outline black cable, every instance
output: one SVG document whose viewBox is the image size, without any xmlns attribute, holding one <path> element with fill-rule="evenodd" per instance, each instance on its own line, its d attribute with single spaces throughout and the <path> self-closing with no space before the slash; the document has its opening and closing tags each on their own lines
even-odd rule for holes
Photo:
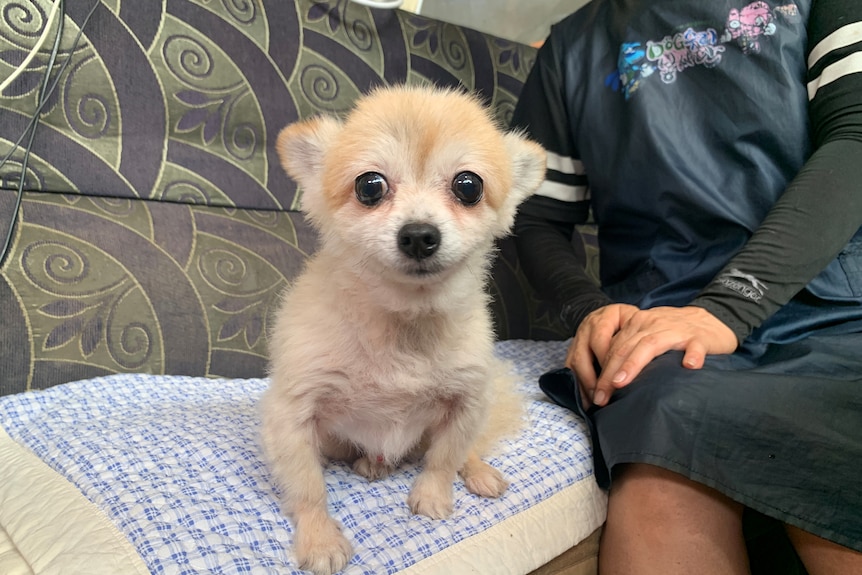
<svg viewBox="0 0 862 575">
<path fill-rule="evenodd" d="M 21 174 L 19 178 L 16 200 L 13 210 L 3 249 L 0 253 L 0 270 L 2 268 L 9 251 L 19 215 L 23 197 L 23 190 L 30 154 L 38 123 L 33 122 L 28 128 L 30 134 L 27 146 L 25 147 L 22 161 Z M 65 10 L 64 0 L 57 0 L 59 4 L 60 17 L 53 47 L 45 71 L 37 100 L 38 104 L 37 112 L 33 115 L 37 119 L 39 112 L 47 100 L 46 92 L 51 71 L 54 65 L 64 30 Z M 14 152 L 14 147 L 10 152 Z"/>
<path fill-rule="evenodd" d="M 96 0 L 81 25 L 69 51 L 69 57 L 60 67 L 53 83 L 48 87 L 50 76 L 55 63 L 64 31 L 65 13 L 65 0 L 55 0 L 60 2 L 60 16 L 57 32 L 51 54 L 48 61 L 39 94 L 37 107 L 30 121 L 24 131 L 4 158 L 0 162 L 0 170 L 4 166 L 18 148 L 22 140 L 29 134 L 29 139 L 24 151 L 16 198 L 4 244 L 0 254 L 0 269 L 2 269 L 9 254 L 20 213 L 24 190 L 24 184 L 29 158 L 38 124 L 39 116 L 47 101 L 56 88 L 62 75 L 72 59 L 73 54 L 79 42 L 85 27 L 101 1 Z"/>
</svg>

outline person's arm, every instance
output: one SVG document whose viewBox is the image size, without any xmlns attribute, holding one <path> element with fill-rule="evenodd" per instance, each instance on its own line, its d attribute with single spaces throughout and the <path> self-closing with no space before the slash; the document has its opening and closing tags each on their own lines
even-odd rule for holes
<svg viewBox="0 0 862 575">
<path fill-rule="evenodd" d="M 587 275 L 573 248 L 572 239 L 575 224 L 586 222 L 589 210 L 587 179 L 571 139 L 566 104 L 563 99 L 561 67 L 562 48 L 552 37 L 539 50 L 536 62 L 523 88 L 513 116 L 512 127 L 523 131 L 532 139 L 543 145 L 548 155 L 546 178 L 539 190 L 520 207 L 514 226 L 515 241 L 520 261 L 526 277 L 540 296 L 560 307 L 560 318 L 573 334 L 587 313 L 611 302 Z"/>
<path fill-rule="evenodd" d="M 795 295 L 832 261 L 862 225 L 862 3 L 858 0 L 817 0 L 813 3 L 809 26 L 809 55 L 808 66 L 809 110 L 815 151 L 746 245 L 691 304 L 707 310 L 731 328 L 740 342 Z M 758 300 L 747 298 L 726 286 L 725 280 L 746 281 L 744 276 L 751 276 L 761 283 L 762 298 Z"/>
<path fill-rule="evenodd" d="M 527 212 L 520 212 L 516 220 L 515 229 L 518 254 L 524 274 L 541 297 L 559 307 L 560 318 L 571 334 L 575 333 L 584 318 L 591 312 L 611 302 L 592 279 L 588 277 L 572 246 L 573 225 L 531 215 Z"/>
</svg>

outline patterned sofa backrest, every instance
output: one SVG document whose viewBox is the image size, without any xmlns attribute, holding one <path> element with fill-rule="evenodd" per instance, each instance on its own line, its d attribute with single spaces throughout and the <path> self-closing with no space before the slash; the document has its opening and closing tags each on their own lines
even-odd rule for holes
<svg viewBox="0 0 862 575">
<path fill-rule="evenodd" d="M 0 394 L 45 387 L 70 380 L 127 371 L 233 377 L 265 376 L 265 339 L 275 303 L 315 246 L 315 236 L 299 213 L 299 192 L 279 166 L 273 148 L 274 135 L 286 124 L 315 114 L 345 112 L 359 95 L 380 84 L 428 82 L 462 86 L 481 93 L 503 123 L 507 122 L 534 55 L 534 49 L 400 11 L 371 10 L 347 1 L 269 0 L 242 3 L 177 0 L 161 3 L 87 0 L 68 3 L 60 50 L 48 81 L 57 85 L 41 110 L 25 179 L 20 211 L 15 208 L 23 157 L 22 147 L 11 150 L 38 109 L 39 86 L 47 69 L 54 31 L 25 71 L 0 96 L 0 156 L 12 155 L 0 168 L 0 242 L 11 229 L 12 244 L 0 274 Z M 529 295 L 510 244 L 504 244 L 495 270 L 494 305 L 500 337 L 558 337 L 553 319 Z M 0 11 L 0 78 L 5 78 L 22 62 L 46 24 L 51 3 L 46 0 L 20 0 L 13 9 Z"/>
</svg>

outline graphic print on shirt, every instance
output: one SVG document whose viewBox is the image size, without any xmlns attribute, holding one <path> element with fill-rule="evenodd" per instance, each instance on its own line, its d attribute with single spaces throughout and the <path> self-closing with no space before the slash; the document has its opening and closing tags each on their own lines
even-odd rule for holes
<svg viewBox="0 0 862 575">
<path fill-rule="evenodd" d="M 622 88 L 627 100 L 629 95 L 635 92 L 639 86 L 641 79 L 651 75 L 654 70 L 651 66 L 642 64 L 645 56 L 645 51 L 640 43 L 624 43 L 621 47 L 618 59 L 618 68 L 606 77 L 604 84 L 619 92 Z"/>
<path fill-rule="evenodd" d="M 762 299 L 766 292 L 769 288 L 762 282 L 753 275 L 741 271 L 735 268 L 732 268 L 717 278 L 719 283 L 729 289 L 753 301 L 758 302 Z"/>
<path fill-rule="evenodd" d="M 738 10 L 734 8 L 730 12 L 727 20 L 724 34 L 721 39 L 723 42 L 736 41 L 744 54 L 760 51 L 760 36 L 773 36 L 777 30 L 772 13 L 766 2 L 756 1 Z"/>
<path fill-rule="evenodd" d="M 691 26 L 657 40 L 623 43 L 620 49 L 616 69 L 605 78 L 605 85 L 617 92 L 622 92 L 627 100 L 638 90 L 642 81 L 656 73 L 666 85 L 675 82 L 679 73 L 696 66 L 714 67 L 720 64 L 727 47 L 723 44 L 735 43 L 746 56 L 761 51 L 761 43 L 766 37 L 774 35 L 778 29 L 777 22 L 797 23 L 801 20 L 797 4 L 789 3 L 770 8 L 766 1 L 758 0 L 742 7 L 731 9 L 724 24 L 724 29 L 720 36 L 715 28 L 696 29 Z"/>
<path fill-rule="evenodd" d="M 646 58 L 658 71 L 663 82 L 672 84 L 676 79 L 677 73 L 694 66 L 701 65 L 708 67 L 713 67 L 721 61 L 721 55 L 725 50 L 724 46 L 717 45 L 718 36 L 716 30 L 709 28 L 704 31 L 696 31 L 690 27 L 683 32 L 664 37 L 660 42 L 647 41 Z"/>
</svg>

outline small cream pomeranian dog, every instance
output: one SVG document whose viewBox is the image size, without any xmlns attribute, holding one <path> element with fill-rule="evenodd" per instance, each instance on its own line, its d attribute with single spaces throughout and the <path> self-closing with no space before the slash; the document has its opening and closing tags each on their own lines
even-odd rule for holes
<svg viewBox="0 0 862 575">
<path fill-rule="evenodd" d="M 327 458 L 350 462 L 354 471 L 370 480 L 384 477 L 404 458 L 422 456 L 422 470 L 413 484 L 407 502 L 412 512 L 434 518 L 448 517 L 453 509 L 453 484 L 459 472 L 470 493 L 498 498 L 509 485 L 500 473 L 479 458 L 502 434 L 516 431 L 521 421 L 521 402 L 513 390 L 506 365 L 495 357 L 486 283 L 495 239 L 509 233 L 519 203 L 536 189 L 545 175 L 544 149 L 520 135 L 501 131 L 477 98 L 457 91 L 425 87 L 380 88 L 362 99 L 344 121 L 324 116 L 288 126 L 278 135 L 277 148 L 283 166 L 303 190 L 303 209 L 320 233 L 321 245 L 283 300 L 270 341 L 271 385 L 262 399 L 262 444 L 286 514 L 293 520 L 295 554 L 301 567 L 322 575 L 341 570 L 352 556 L 351 546 L 328 511 L 323 469 Z"/>
</svg>

